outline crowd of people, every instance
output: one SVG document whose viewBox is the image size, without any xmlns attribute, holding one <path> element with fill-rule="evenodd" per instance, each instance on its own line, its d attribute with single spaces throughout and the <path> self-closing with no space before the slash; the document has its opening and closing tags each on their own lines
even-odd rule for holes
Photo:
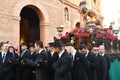
<svg viewBox="0 0 120 80">
<path fill-rule="evenodd" d="M 0 46 L 1 51 L 0 52 L 0 80 L 109 80 L 109 76 L 110 60 L 109 55 L 108 57 L 105 53 L 105 49 L 104 45 L 97 46 L 93 46 L 93 48 L 90 52 L 88 49 L 86 45 L 85 44 L 81 44 L 79 47 L 79 50 L 76 50 L 72 44 L 70 43 L 63 45 L 62 42 L 58 41 L 48 43 L 48 46 L 46 47 L 45 48 L 42 41 L 37 41 L 33 44 L 31 44 L 29 45 L 25 43 L 21 44 L 21 48 L 20 54 L 16 53 L 14 47 L 5 42 L 2 42 Z"/>
</svg>

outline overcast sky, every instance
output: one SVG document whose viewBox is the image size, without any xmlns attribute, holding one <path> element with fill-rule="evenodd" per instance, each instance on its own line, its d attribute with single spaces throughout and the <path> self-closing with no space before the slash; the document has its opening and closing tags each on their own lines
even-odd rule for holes
<svg viewBox="0 0 120 80">
<path fill-rule="evenodd" d="M 117 12 L 120 11 L 120 0 L 101 0 L 102 10 L 102 14 L 104 17 L 104 26 L 105 24 L 107 28 L 108 27 L 111 21 L 115 21 L 119 19 L 117 18 L 120 17 L 120 13 Z M 116 24 L 117 24 L 117 23 L 116 22 Z"/>
</svg>

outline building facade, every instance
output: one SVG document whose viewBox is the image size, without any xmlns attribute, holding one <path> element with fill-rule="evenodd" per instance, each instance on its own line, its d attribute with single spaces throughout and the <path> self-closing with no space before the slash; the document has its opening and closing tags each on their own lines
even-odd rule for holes
<svg viewBox="0 0 120 80">
<path fill-rule="evenodd" d="M 45 46 L 48 42 L 53 41 L 53 37 L 58 37 L 58 33 L 56 28 L 60 26 L 64 26 L 64 29 L 62 34 L 69 31 L 73 28 L 74 28 L 76 23 L 79 22 L 80 22 L 82 27 L 85 27 L 83 26 L 82 25 L 82 17 L 80 13 L 79 12 L 79 4 L 81 0 L 4 0 L 0 0 L 0 22 L 0 41 L 8 41 L 16 47 L 20 47 L 18 46 L 23 42 L 33 42 L 37 40 L 41 40 L 44 42 Z M 101 0 L 86 0 L 87 4 L 87 7 L 94 10 L 100 18 L 102 21 L 103 17 L 101 15 Z"/>
</svg>

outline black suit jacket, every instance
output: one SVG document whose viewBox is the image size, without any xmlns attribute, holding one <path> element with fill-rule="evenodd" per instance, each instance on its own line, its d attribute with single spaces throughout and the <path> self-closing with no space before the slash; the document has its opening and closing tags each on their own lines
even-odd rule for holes
<svg viewBox="0 0 120 80">
<path fill-rule="evenodd" d="M 107 73 L 106 80 L 110 80 L 109 72 L 111 63 L 110 59 L 111 60 L 109 56 L 105 54 L 104 57 L 106 58 L 107 66 Z"/>
<path fill-rule="evenodd" d="M 13 80 L 18 80 L 19 76 L 19 73 L 18 62 L 19 64 L 18 59 L 18 54 L 16 53 L 11 53 L 13 57 L 12 56 L 11 63 L 13 66 L 13 73 L 14 77 Z"/>
<path fill-rule="evenodd" d="M 64 51 L 63 53 L 56 63 L 53 64 L 53 67 L 55 71 L 55 75 L 54 80 L 72 80 L 71 71 L 71 69 L 72 65 L 71 67 L 72 62 L 72 58 L 71 58 L 69 54 L 68 56 L 68 53 Z"/>
<path fill-rule="evenodd" d="M 72 80 L 88 80 L 87 72 L 89 71 L 89 65 L 87 60 L 84 55 L 78 52 L 76 52 L 75 57 L 73 62 L 73 66 L 71 72 L 72 70 Z"/>
<path fill-rule="evenodd" d="M 47 52 L 49 61 L 51 64 L 57 61 L 58 59 L 58 54 L 57 53 L 53 53 L 53 54 L 52 56 L 51 52 Z"/>
<path fill-rule="evenodd" d="M 107 69 L 107 65 L 105 57 L 100 55 L 97 55 L 97 61 L 98 61 L 96 73 L 97 73 L 97 80 L 106 80 Z"/>
<path fill-rule="evenodd" d="M 28 59 L 35 61 L 37 56 L 37 53 L 35 52 L 32 53 L 34 54 L 30 54 L 30 58 Z"/>
<path fill-rule="evenodd" d="M 49 80 L 54 80 L 54 79 L 55 72 L 52 66 L 52 64 L 54 64 L 58 59 L 58 55 L 55 53 L 54 52 L 52 56 L 50 52 L 46 52 L 48 53 L 49 61 L 48 59 L 49 63 L 49 67 L 48 71 L 49 75 Z"/>
<path fill-rule="evenodd" d="M 12 54 L 7 52 L 4 64 L 2 61 L 2 53 L 0 51 L 0 80 L 13 80 L 13 75 L 14 77 L 13 73 L 12 69 L 13 71 L 13 65 L 9 62 L 9 58 L 10 60 L 12 58 Z"/>
<path fill-rule="evenodd" d="M 23 53 L 25 54 L 21 57 L 21 52 L 20 54 L 20 58 L 23 59 L 28 59 L 29 58 L 30 60 L 30 55 L 31 55 L 29 50 L 27 50 Z"/>
<path fill-rule="evenodd" d="M 19 68 L 19 80 L 30 80 L 30 76 L 29 78 L 31 69 L 27 64 L 26 66 L 25 61 L 28 59 L 30 59 L 30 51 L 28 50 L 27 49 L 22 57 L 21 58 L 21 53 L 20 56 L 20 65 L 18 66 Z"/>
<path fill-rule="evenodd" d="M 30 80 L 36 80 L 36 77 L 35 74 L 36 76 L 35 71 L 35 66 L 28 66 L 31 68 L 30 71 Z M 36 52 L 32 52 L 32 54 L 31 54 L 29 59 L 27 60 L 29 60 L 32 61 L 30 60 L 35 61 L 37 56 Z"/>
<path fill-rule="evenodd" d="M 87 56 L 87 59 L 90 66 L 90 71 L 89 69 L 88 76 L 89 80 L 97 80 L 96 73 L 97 64 L 97 60 L 95 55 L 93 53 L 89 52 Z"/>
<path fill-rule="evenodd" d="M 35 62 L 36 70 L 36 80 L 49 80 L 48 67 L 48 55 L 47 54 L 43 49 L 42 52 L 38 54 L 37 55 Z M 36 63 L 37 63 L 37 64 L 36 65 Z"/>
<path fill-rule="evenodd" d="M 35 51 L 32 55 L 30 52 L 29 58 L 26 59 L 25 57 L 25 63 L 26 65 L 31 67 L 35 67 L 35 62 L 37 58 L 37 54 L 38 55 Z"/>
</svg>

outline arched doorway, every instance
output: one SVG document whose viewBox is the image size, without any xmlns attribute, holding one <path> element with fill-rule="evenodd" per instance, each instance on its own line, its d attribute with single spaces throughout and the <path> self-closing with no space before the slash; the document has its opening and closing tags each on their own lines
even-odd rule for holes
<svg viewBox="0 0 120 80">
<path fill-rule="evenodd" d="M 28 5 L 28 6 L 23 7 L 20 14 L 21 19 L 20 22 L 20 44 L 24 42 L 29 43 L 33 43 L 38 40 L 40 40 L 40 23 L 43 18 L 39 16 L 43 16 L 42 13 L 40 15 L 40 10 L 36 7 L 32 5 Z"/>
<path fill-rule="evenodd" d="M 78 22 L 74 25 L 76 26 L 74 27 L 81 28 L 80 26 L 80 22 Z"/>
</svg>

